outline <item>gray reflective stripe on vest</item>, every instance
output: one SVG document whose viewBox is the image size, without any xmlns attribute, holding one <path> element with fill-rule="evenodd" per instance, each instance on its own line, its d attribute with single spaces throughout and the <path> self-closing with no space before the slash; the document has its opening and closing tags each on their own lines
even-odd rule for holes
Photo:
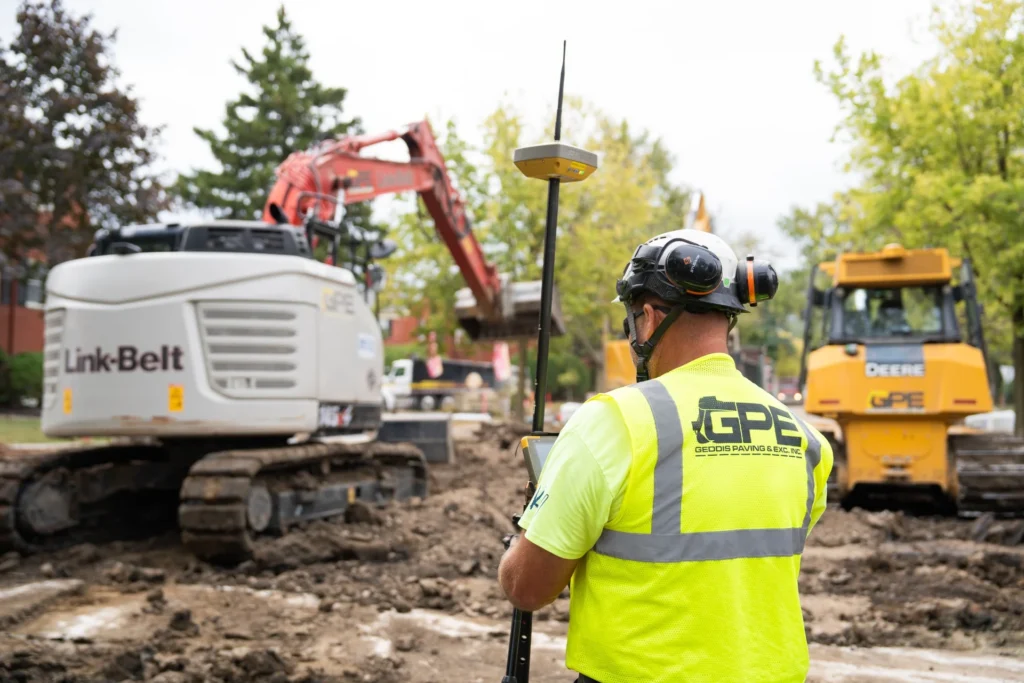
<svg viewBox="0 0 1024 683">
<path fill-rule="evenodd" d="M 621 559 L 657 563 L 793 556 L 802 552 L 809 527 L 815 494 L 814 470 L 821 458 L 820 444 L 801 419 L 791 416 L 809 441 L 805 454 L 808 488 L 806 513 L 801 527 L 776 529 L 744 529 L 721 531 L 680 533 L 683 483 L 683 431 L 677 406 L 665 386 L 656 379 L 635 386 L 646 399 L 652 411 L 657 435 L 658 457 L 654 472 L 654 494 L 651 535 L 604 529 L 593 549 L 596 553 Z"/>
<path fill-rule="evenodd" d="M 808 441 L 808 447 L 805 453 L 805 460 L 807 473 L 808 495 L 805 519 L 803 523 L 803 530 L 809 530 L 815 494 L 814 470 L 820 462 L 821 456 L 821 444 L 812 434 L 805 422 L 793 414 L 793 418 L 805 435 Z"/>
<path fill-rule="evenodd" d="M 598 553 L 622 559 L 656 563 L 675 563 L 679 562 L 789 556 L 802 552 L 806 532 L 805 528 L 783 528 L 779 529 L 742 529 L 738 530 L 665 534 L 639 534 L 609 530 L 603 532 L 594 549 Z"/>
<path fill-rule="evenodd" d="M 658 455 L 654 473 L 654 490 L 652 522 L 652 534 L 679 535 L 681 514 L 683 475 L 683 432 L 676 403 L 663 383 L 655 381 L 647 381 L 636 386 L 646 399 L 652 410 L 657 435 Z"/>
</svg>

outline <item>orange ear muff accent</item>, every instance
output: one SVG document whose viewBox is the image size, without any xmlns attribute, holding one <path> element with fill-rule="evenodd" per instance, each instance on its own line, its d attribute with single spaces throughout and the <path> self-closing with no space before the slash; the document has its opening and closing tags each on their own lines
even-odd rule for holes
<svg viewBox="0 0 1024 683">
<path fill-rule="evenodd" d="M 748 299 L 750 304 L 756 304 L 756 293 L 754 273 L 753 262 L 753 255 L 747 257 L 746 273 L 747 279 Z"/>
</svg>

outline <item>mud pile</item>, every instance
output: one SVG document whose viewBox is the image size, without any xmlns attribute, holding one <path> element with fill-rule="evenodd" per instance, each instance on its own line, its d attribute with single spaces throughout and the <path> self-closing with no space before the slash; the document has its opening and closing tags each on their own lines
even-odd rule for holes
<svg viewBox="0 0 1024 683">
<path fill-rule="evenodd" d="M 870 512 L 858 509 L 848 512 L 830 508 L 822 517 L 808 541 L 808 547 L 837 547 L 847 545 L 875 545 L 888 542 L 900 542 L 904 543 L 946 541 L 956 540 L 1024 548 L 1024 520 L 997 519 L 990 514 L 972 520 L 940 517 L 915 517 L 892 511 Z"/>
<path fill-rule="evenodd" d="M 1024 547 L 1019 543 L 1024 521 L 997 521 L 990 517 L 973 520 L 911 517 L 892 512 L 843 511 L 830 508 L 812 533 L 804 558 L 800 585 L 811 641 L 827 644 L 866 646 L 893 645 L 952 648 L 1024 646 Z"/>
<path fill-rule="evenodd" d="M 325 609 L 333 602 L 374 605 L 383 610 L 407 611 L 413 607 L 491 614 L 504 608 L 494 581 L 503 548 L 503 538 L 515 530 L 510 515 L 523 509 L 525 470 L 510 445 L 530 428 L 501 425 L 494 428 L 485 425 L 457 444 L 455 465 L 431 469 L 430 495 L 424 500 L 412 500 L 378 509 L 363 505 L 352 506 L 345 520 L 325 520 L 303 526 L 282 537 L 259 541 L 253 559 L 228 572 L 195 561 L 178 580 L 221 583 L 238 582 L 253 588 L 309 592 L 325 601 Z M 474 578 L 488 579 L 489 590 L 473 590 L 460 580 Z"/>
<path fill-rule="evenodd" d="M 455 464 L 432 467 L 429 497 L 383 507 L 353 505 L 345 519 L 321 521 L 293 529 L 286 536 L 259 540 L 253 559 L 236 567 L 219 567 L 198 561 L 183 551 L 174 532 L 143 542 L 85 545 L 36 557 L 3 557 L 0 589 L 42 579 L 79 581 L 85 588 L 11 619 L 11 635 L 0 634 L 0 680 L 82 683 L 97 681 L 334 683 L 460 680 L 483 680 L 501 666 L 509 607 L 495 581 L 505 535 L 514 531 L 510 517 L 523 509 L 526 473 L 515 444 L 529 426 L 487 425 L 458 434 Z M 800 584 L 809 640 L 826 645 L 923 646 L 954 650 L 1024 648 L 1024 553 L 1022 521 L 943 519 L 828 509 L 813 532 L 804 556 Z M 444 637 L 418 630 L 392 631 L 402 619 L 469 620 L 479 630 Z M 563 597 L 537 614 L 538 628 L 564 634 L 568 601 Z M 120 615 L 114 631 L 79 633 L 98 614 Z M 547 679 L 538 671 L 537 682 L 565 680 L 564 672 Z"/>
</svg>

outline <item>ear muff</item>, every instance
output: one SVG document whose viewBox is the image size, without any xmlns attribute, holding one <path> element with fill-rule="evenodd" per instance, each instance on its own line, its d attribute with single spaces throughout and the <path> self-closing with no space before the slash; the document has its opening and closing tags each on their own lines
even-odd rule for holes
<svg viewBox="0 0 1024 683">
<path fill-rule="evenodd" d="M 738 297 L 742 303 L 756 306 L 758 302 L 772 299 L 778 290 L 778 275 L 771 264 L 763 260 L 755 260 L 753 255 L 748 255 L 746 259 L 738 264 L 736 280 Z"/>
<path fill-rule="evenodd" d="M 676 242 L 664 256 L 665 275 L 673 285 L 692 295 L 701 296 L 709 294 L 719 286 L 722 278 L 722 264 L 716 255 L 708 249 L 701 246 L 683 242 Z"/>
</svg>

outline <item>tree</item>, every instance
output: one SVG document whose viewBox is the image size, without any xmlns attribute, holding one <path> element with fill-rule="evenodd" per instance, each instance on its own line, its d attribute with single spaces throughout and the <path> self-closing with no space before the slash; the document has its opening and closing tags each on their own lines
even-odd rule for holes
<svg viewBox="0 0 1024 683">
<path fill-rule="evenodd" d="M 809 268 L 779 272 L 779 287 L 774 298 L 750 308 L 738 317 L 737 330 L 743 347 L 755 347 L 763 349 L 774 364 L 774 372 L 777 377 L 790 377 L 798 374 L 802 347 L 800 341 L 803 331 L 803 315 Z M 770 262 L 775 261 L 782 254 L 766 243 L 759 234 L 750 230 L 746 230 L 734 235 L 721 235 L 740 258 L 751 253 Z M 818 243 L 803 237 L 803 233 L 797 233 L 798 240 L 808 262 L 812 262 L 818 257 L 813 254 Z M 787 234 L 794 235 L 789 226 L 780 221 L 780 226 Z M 807 231 L 817 236 L 821 232 L 819 228 Z M 807 227 L 800 223 L 801 229 Z"/>
<path fill-rule="evenodd" d="M 438 238 L 435 226 L 418 196 L 413 195 L 408 203 L 409 207 L 389 229 L 389 233 L 398 245 L 398 249 L 387 262 L 387 269 L 392 273 L 382 299 L 390 307 L 401 309 L 426 318 L 427 322 L 420 329 L 420 333 L 436 332 L 442 339 L 458 327 L 454 309 L 455 294 L 465 283 L 444 242 Z M 454 121 L 447 121 L 437 143 L 446 162 L 453 183 L 463 196 L 471 223 L 483 211 L 480 190 L 483 185 L 479 172 L 469 158 L 472 152 L 468 144 L 458 135 Z"/>
<path fill-rule="evenodd" d="M 635 245 L 657 233 L 682 226 L 690 193 L 669 179 L 674 161 L 661 143 L 645 132 L 639 132 L 575 98 L 566 98 L 563 122 L 566 139 L 602 152 L 601 170 L 585 183 L 564 185 L 561 192 L 556 277 L 569 334 L 552 340 L 550 376 L 554 390 L 559 374 L 573 368 L 577 381 L 572 390 L 582 392 L 591 386 L 593 373 L 584 370 L 602 364 L 602 328 L 608 316 L 621 315 L 621 308 L 609 304 L 614 295 L 614 284 Z M 489 259 L 504 273 L 519 282 L 540 279 L 546 208 L 546 184 L 524 177 L 511 162 L 515 148 L 548 139 L 549 130 L 527 136 L 528 124 L 511 104 L 501 103 L 483 123 L 484 149 L 472 150 L 463 143 L 450 123 L 442 146 L 452 174 L 466 198 L 475 233 Z M 427 326 L 439 332 L 455 327 L 451 309 L 455 290 L 464 285 L 448 254 L 423 221 L 422 212 L 410 212 L 401 219 L 393 234 L 404 247 L 397 259 L 389 300 L 394 304 L 402 300 L 409 311 L 427 305 L 432 313 Z M 519 367 L 530 367 L 525 339 L 520 341 Z M 528 375 L 524 371 L 519 377 L 525 385 Z"/>
<path fill-rule="evenodd" d="M 226 104 L 222 124 L 225 132 L 222 137 L 212 130 L 195 128 L 195 133 L 207 144 L 220 167 L 219 171 L 195 170 L 179 177 L 175 190 L 186 204 L 210 210 L 219 217 L 242 219 L 259 219 L 277 167 L 291 152 L 305 149 L 319 141 L 361 131 L 358 118 L 346 118 L 342 107 L 348 90 L 338 87 L 327 87 L 315 80 L 308 65 L 309 56 L 303 39 L 295 30 L 282 5 L 277 12 L 277 25 L 262 28 L 266 42 L 258 57 L 242 47 L 242 64 L 232 60 L 231 66 L 249 82 L 248 90 Z M 370 208 L 366 203 L 348 206 L 348 217 L 356 226 L 369 227 Z"/>
<path fill-rule="evenodd" d="M 108 53 L 117 33 L 104 34 L 91 27 L 91 16 L 76 17 L 66 12 L 60 0 L 49 2 L 24 2 L 17 11 L 18 33 L 9 45 L 0 45 L 0 234 L 0 249 L 10 261 L 23 261 L 34 248 L 43 250 L 50 264 L 83 255 L 95 229 L 151 220 L 165 204 L 166 198 L 159 178 L 148 169 L 155 157 L 150 146 L 160 130 L 143 125 L 139 119 L 139 107 L 130 89 L 117 86 L 118 73 Z"/>
<path fill-rule="evenodd" d="M 818 203 L 812 211 L 794 206 L 789 214 L 780 218 L 777 223 L 781 231 L 792 239 L 800 249 L 805 272 L 813 264 L 834 260 L 837 254 L 858 247 L 859 243 L 857 236 L 853 232 L 844 212 L 846 201 L 844 195 L 837 194 L 834 203 Z"/>
<path fill-rule="evenodd" d="M 602 330 L 606 319 L 620 320 L 624 313 L 621 305 L 609 303 L 615 295 L 615 283 L 636 246 L 659 233 L 684 227 L 689 191 L 669 180 L 674 161 L 659 139 L 655 139 L 646 131 L 634 131 L 626 121 L 615 120 L 599 111 L 583 109 L 577 130 L 590 131 L 584 139 L 584 147 L 601 151 L 601 168 L 584 183 L 569 186 L 562 192 L 565 200 L 560 218 L 560 250 L 557 257 L 556 270 L 573 350 L 599 368 L 603 365 Z"/>
<path fill-rule="evenodd" d="M 871 52 L 852 60 L 842 39 L 836 43 L 831 71 L 816 65 L 817 76 L 837 98 L 845 114 L 837 130 L 855 143 L 846 166 L 862 175 L 864 181 L 839 199 L 836 209 L 849 227 L 845 238 L 863 248 L 876 248 L 891 240 L 909 246 L 944 246 L 972 260 L 978 276 L 980 295 L 988 309 L 989 321 L 1002 317 L 1012 322 L 1012 356 L 1017 378 L 1024 377 L 1024 129 L 1020 124 L 1024 104 L 1024 4 L 1018 0 L 986 0 L 934 12 L 931 27 L 940 47 L 937 56 L 892 84 L 883 77 L 881 57 Z M 1015 382 L 1016 415 L 1024 417 L 1024 381 Z M 1024 420 L 1017 419 L 1017 431 L 1024 435 Z"/>
<path fill-rule="evenodd" d="M 578 98 L 566 98 L 564 117 L 566 139 L 601 152 L 600 170 L 584 183 L 566 184 L 561 191 L 555 274 L 568 334 L 552 341 L 552 357 L 562 354 L 580 357 L 599 370 L 603 363 L 602 331 L 607 320 L 622 315 L 621 306 L 609 303 L 615 295 L 614 285 L 635 246 L 657 233 L 682 227 L 690 193 L 669 180 L 674 161 L 660 140 L 643 131 L 634 131 L 626 121 L 616 120 Z M 520 280 L 540 278 L 546 207 L 546 184 L 526 178 L 509 162 L 515 148 L 549 139 L 546 127 L 534 139 L 524 139 L 525 122 L 511 105 L 502 105 L 487 121 L 484 138 L 491 142 L 486 151 L 492 176 L 481 240 L 501 270 Z"/>
</svg>

